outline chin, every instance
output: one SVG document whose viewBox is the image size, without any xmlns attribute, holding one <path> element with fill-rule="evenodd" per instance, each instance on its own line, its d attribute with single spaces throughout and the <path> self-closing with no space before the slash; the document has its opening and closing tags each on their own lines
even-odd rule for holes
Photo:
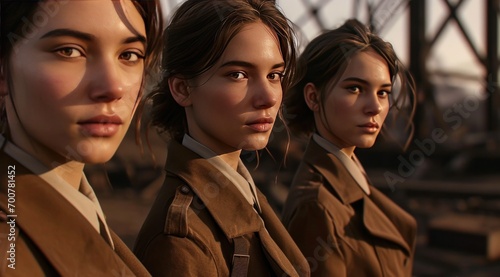
<svg viewBox="0 0 500 277">
<path fill-rule="evenodd" d="M 260 150 L 264 149 L 267 145 L 267 143 L 263 144 L 259 144 L 249 145 L 243 148 L 242 149 L 242 150 L 249 151 L 253 151 Z"/>
<path fill-rule="evenodd" d="M 97 147 L 90 149 L 87 151 L 78 151 L 81 156 L 82 162 L 86 164 L 100 164 L 108 162 L 112 158 L 115 153 L 117 149 L 118 148 L 104 147 Z"/>
<path fill-rule="evenodd" d="M 360 148 L 364 148 L 362 149 L 371 148 L 374 144 L 374 142 L 363 142 L 359 144 L 355 147 Z"/>
<path fill-rule="evenodd" d="M 242 142 L 243 147 L 241 149 L 245 150 L 246 151 L 252 151 L 264 149 L 267 145 L 269 140 L 269 138 L 267 135 L 264 139 L 264 137 L 252 137 L 245 140 L 243 144 Z"/>
<path fill-rule="evenodd" d="M 104 153 L 100 155 L 94 155 L 88 156 L 83 158 L 83 163 L 88 164 L 102 164 L 107 162 L 111 159 L 113 155 L 109 155 Z"/>
</svg>

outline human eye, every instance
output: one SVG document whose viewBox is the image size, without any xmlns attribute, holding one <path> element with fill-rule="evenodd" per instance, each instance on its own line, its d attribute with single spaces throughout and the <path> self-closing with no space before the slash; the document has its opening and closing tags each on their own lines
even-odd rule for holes
<svg viewBox="0 0 500 277">
<path fill-rule="evenodd" d="M 348 86 L 346 89 L 350 92 L 356 94 L 361 92 L 361 87 L 356 85 L 352 85 L 354 86 Z"/>
<path fill-rule="evenodd" d="M 391 94 L 391 91 L 390 90 L 382 90 L 377 93 L 380 96 L 378 97 L 385 98 L 389 96 L 387 95 Z"/>
<path fill-rule="evenodd" d="M 136 63 L 145 58 L 145 56 L 137 52 L 131 51 L 127 51 L 120 54 L 119 58 L 127 62 L 132 63 Z"/>
<path fill-rule="evenodd" d="M 268 75 L 268 79 L 272 81 L 277 81 L 281 82 L 282 78 L 283 80 L 284 74 L 281 72 L 273 72 Z"/>
<path fill-rule="evenodd" d="M 246 78 L 246 77 L 245 73 L 241 72 L 242 71 L 238 71 L 236 72 L 232 72 L 227 75 L 232 78 L 237 80 L 241 80 L 245 78 Z"/>
<path fill-rule="evenodd" d="M 76 58 L 84 56 L 81 50 L 78 49 L 74 47 L 63 47 L 55 50 L 55 53 L 66 58 Z"/>
</svg>

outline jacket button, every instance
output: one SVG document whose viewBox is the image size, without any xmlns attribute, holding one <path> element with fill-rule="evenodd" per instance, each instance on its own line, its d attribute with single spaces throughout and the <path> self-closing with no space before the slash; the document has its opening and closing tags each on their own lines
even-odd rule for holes
<svg viewBox="0 0 500 277">
<path fill-rule="evenodd" d="M 180 188 L 180 192 L 184 194 L 188 194 L 190 192 L 190 188 L 188 186 L 184 185 Z"/>
</svg>

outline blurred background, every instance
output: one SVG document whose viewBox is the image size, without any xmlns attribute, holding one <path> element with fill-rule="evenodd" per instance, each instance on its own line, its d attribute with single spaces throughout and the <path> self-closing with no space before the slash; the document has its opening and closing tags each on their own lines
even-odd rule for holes
<svg viewBox="0 0 500 277">
<path fill-rule="evenodd" d="M 403 145 L 408 133 L 401 128 L 390 129 L 388 137 L 380 137 L 373 148 L 356 150 L 373 184 L 414 216 L 419 224 L 414 276 L 500 276 L 500 115 L 499 72 L 500 0 L 277 0 L 285 15 L 296 25 L 300 50 L 322 31 L 338 27 L 347 19 L 355 17 L 370 26 L 377 33 L 392 44 L 401 59 L 411 71 L 417 84 L 417 111 L 414 119 L 415 131 L 408 149 L 403 152 Z M 132 128 L 114 158 L 107 165 L 87 166 L 86 172 L 99 197 L 110 224 L 132 249 L 138 231 L 164 179 L 162 170 L 166 155 L 165 142 L 154 130 L 149 130 L 149 143 L 143 138 L 143 149 L 136 145 L 135 132 Z M 308 140 L 288 136 L 283 124 L 276 124 L 267 151 L 243 153 L 242 158 L 249 168 L 257 184 L 279 215 L 287 194 L 289 185 Z M 162 0 L 166 21 L 182 0 Z"/>
</svg>

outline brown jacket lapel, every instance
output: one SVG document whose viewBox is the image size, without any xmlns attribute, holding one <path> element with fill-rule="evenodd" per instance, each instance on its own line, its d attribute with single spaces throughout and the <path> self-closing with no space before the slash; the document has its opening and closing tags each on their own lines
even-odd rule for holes
<svg viewBox="0 0 500 277">
<path fill-rule="evenodd" d="M 7 165 L 16 165 L 16 201 L 17 225 L 22 233 L 26 234 L 55 269 L 63 276 L 135 276 L 100 235 L 74 207 L 48 184 L 44 180 L 33 174 L 5 153 L 0 152 L 1 157 L 0 168 L 7 168 Z M 2 185 L 0 191 L 2 209 L 5 209 L 7 187 Z M 6 184 L 6 176 L 2 175 L 0 179 L 2 184 Z"/>
<path fill-rule="evenodd" d="M 305 160 L 323 176 L 330 187 L 339 197 L 344 204 L 351 204 L 359 200 L 363 200 L 363 222 L 368 231 L 374 236 L 393 242 L 399 245 L 409 254 L 412 248 L 413 243 L 404 238 L 414 238 L 415 221 L 412 217 L 395 204 L 375 188 L 370 185 L 371 195 L 366 195 L 352 177 L 340 160 L 338 160 L 332 153 L 323 154 L 327 151 L 317 144 L 314 140 L 310 140 L 306 154 Z"/>
<path fill-rule="evenodd" d="M 276 273 L 281 276 L 285 273 L 290 276 L 298 276 L 294 267 L 299 268 L 304 272 L 308 272 L 308 266 L 306 261 L 269 205 L 262 194 L 257 192 L 262 209 L 262 221 L 259 216 L 249 205 L 234 184 L 209 163 L 173 140 L 169 148 L 169 156 L 187 160 L 187 166 L 185 162 L 167 163 L 166 171 L 178 176 L 188 183 L 196 194 L 203 202 L 228 239 L 250 233 L 258 233 L 266 253 L 272 259 L 271 264 Z M 285 255 L 282 250 L 290 255 Z M 264 228 L 264 222 L 268 231 Z M 310 276 L 304 273 L 302 276 Z"/>
<path fill-rule="evenodd" d="M 111 237 L 113 241 L 115 247 L 115 251 L 117 254 L 130 269 L 134 274 L 135 276 L 140 277 L 146 277 L 151 275 L 137 258 L 131 251 L 128 247 L 118 236 L 114 231 L 110 230 Z"/>
<path fill-rule="evenodd" d="M 300 276 L 310 276 L 310 270 L 307 261 L 280 221 L 262 193 L 258 190 L 258 195 L 259 201 L 262 205 L 262 212 L 261 216 L 266 226 L 267 232 L 264 229 L 259 232 L 265 248 L 270 250 L 268 252 L 276 263 L 279 264 L 281 269 L 289 269 L 287 270 L 294 269 L 294 271 L 288 272 L 285 271 L 288 275 L 293 276 L 297 274 Z M 273 239 L 269 240 L 267 238 L 270 234 Z M 282 252 L 289 253 L 289 256 L 284 256 L 286 255 Z M 275 247 L 272 247 L 273 243 L 279 246 Z M 271 251 L 274 249 L 280 250 L 275 252 Z"/>
<path fill-rule="evenodd" d="M 412 249 L 414 250 L 416 233 L 416 220 L 409 214 L 389 199 L 385 195 L 375 188 L 371 187 L 371 195 L 365 197 L 367 198 L 364 203 L 364 222 L 366 227 L 373 235 L 384 238 L 397 244 L 403 247 L 407 255 L 411 255 Z"/>
</svg>

